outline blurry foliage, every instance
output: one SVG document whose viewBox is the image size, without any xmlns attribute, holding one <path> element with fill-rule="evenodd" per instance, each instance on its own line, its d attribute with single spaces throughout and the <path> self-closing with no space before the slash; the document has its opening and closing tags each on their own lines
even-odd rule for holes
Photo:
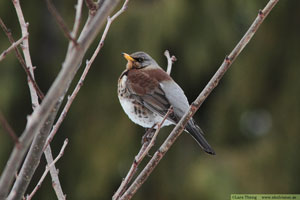
<svg viewBox="0 0 300 200">
<path fill-rule="evenodd" d="M 228 199 L 231 193 L 300 193 L 300 162 L 298 158 L 300 151 L 300 83 L 299 74 L 300 30 L 299 13 L 300 1 L 280 1 L 263 24 L 253 39 L 237 59 L 220 83 L 194 117 L 206 132 L 206 137 L 218 154 L 213 157 L 205 154 L 187 134 L 182 135 L 138 193 L 134 199 Z M 141 50 L 148 52 L 164 68 L 167 62 L 162 52 L 167 49 L 178 58 L 172 70 L 172 76 L 185 91 L 190 101 L 196 98 L 223 60 L 243 35 L 256 16 L 259 9 L 268 2 L 259 0 L 199 1 L 172 1 L 162 0 L 142 1 L 132 0 L 129 5 L 129 9 L 113 23 L 103 48 L 92 67 L 82 88 L 52 144 L 54 155 L 58 153 L 64 139 L 68 137 L 70 141 L 63 157 L 57 164 L 63 189 L 69 199 L 110 199 L 128 170 L 133 159 L 139 148 L 144 129 L 132 123 L 121 109 L 116 94 L 118 77 L 124 69 L 126 61 L 121 57 L 121 51 L 130 53 Z M 67 42 L 47 9 L 44 1 L 21 1 L 26 20 L 30 23 L 30 47 L 33 63 L 37 67 L 35 74 L 37 81 L 45 94 L 61 68 L 67 47 Z M 0 108 L 19 136 L 26 125 L 26 116 L 31 113 L 31 106 L 25 73 L 12 52 L 0 64 Z M 0 16 L 12 31 L 15 40 L 20 37 L 20 30 L 14 9 L 10 1 L 0 1 Z M 2 171 L 14 144 L 4 131 L 0 128 L 0 171 Z M 61 1 L 55 0 L 55 4 L 69 26 L 72 27 L 75 1 Z M 56 199 L 48 176 L 34 199 Z M 44 169 L 45 162 L 44 157 L 29 188 L 30 191 L 35 185 Z M 9 43 L 4 33 L 0 30 L 0 52 L 8 47 Z M 172 128 L 162 129 L 155 147 L 159 146 Z M 95 41 L 85 59 L 89 59 L 96 45 Z M 85 7 L 84 18 L 88 14 Z"/>
</svg>

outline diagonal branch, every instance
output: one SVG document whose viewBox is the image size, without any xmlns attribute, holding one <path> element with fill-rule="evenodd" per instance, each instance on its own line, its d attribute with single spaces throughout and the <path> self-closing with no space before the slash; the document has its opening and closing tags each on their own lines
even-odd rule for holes
<svg viewBox="0 0 300 200">
<path fill-rule="evenodd" d="M 37 84 L 32 75 L 29 69 L 26 65 L 24 60 L 18 48 L 14 48 L 16 56 L 20 63 L 26 73 L 29 80 L 33 86 L 36 91 L 36 92 L 41 100 L 44 98 L 44 95 Z M 12 42 L 12 45 L 15 41 L 12 36 L 12 35 L 10 31 L 5 25 L 1 18 L 0 19 L 0 25 L 6 34 L 11 44 Z M 33 105 L 33 108 L 37 106 L 35 105 Z M 23 36 L 26 36 L 26 32 L 25 35 Z"/>
<path fill-rule="evenodd" d="M 71 41 L 72 41 L 75 46 L 77 46 L 77 42 L 75 38 L 71 36 L 71 34 L 68 28 L 63 19 L 59 13 L 56 9 L 54 5 L 53 5 L 51 0 L 46 0 L 48 8 L 50 12 L 55 19 L 57 23 L 63 32 L 66 38 L 67 38 Z"/>
<path fill-rule="evenodd" d="M 0 112 L 0 124 L 3 128 L 5 131 L 6 129 L 6 131 L 18 147 L 19 144 L 20 146 L 19 140 L 17 136 L 12 128 L 8 122 L 3 115 L 1 111 Z"/>
<path fill-rule="evenodd" d="M 131 166 L 131 167 L 126 176 L 122 181 L 121 184 L 118 189 L 113 196 L 112 199 L 115 200 L 119 199 L 119 198 L 125 191 L 128 186 L 129 183 L 135 174 L 139 165 L 147 154 L 149 153 L 149 151 L 153 146 L 156 138 L 163 124 L 167 118 L 173 111 L 172 107 L 171 107 L 166 114 L 163 119 L 157 126 L 157 128 L 153 136 L 152 137 L 150 142 L 144 142 L 139 152 L 135 158 Z"/>
<path fill-rule="evenodd" d="M 65 148 L 68 143 L 68 139 L 65 139 L 64 143 L 58 155 L 51 163 L 46 166 L 45 170 L 38 183 L 31 193 L 29 194 L 31 195 L 27 195 L 26 200 L 31 200 L 34 195 L 41 186 L 41 185 L 49 171 L 50 171 L 50 168 L 55 165 L 56 162 L 63 156 Z"/>
<path fill-rule="evenodd" d="M 247 44 L 256 32 L 261 24 L 272 9 L 276 5 L 279 0 L 270 0 L 264 9 L 261 12 L 260 10 L 258 15 L 246 33 L 237 45 L 230 54 L 223 62 L 220 67 L 212 78 L 197 98 L 192 104 L 189 109 L 176 126 L 165 141 L 161 146 L 156 152 L 152 158 L 143 170 L 128 189 L 120 199 L 125 200 L 131 199 L 132 197 L 146 180 L 157 165 L 184 129 L 185 126 L 189 120 L 195 113 L 199 108 L 211 92 L 218 84 L 220 80 L 236 58 Z"/>
<path fill-rule="evenodd" d="M 52 113 L 48 116 L 46 123 L 44 123 L 42 128 L 40 129 L 39 134 L 35 136 L 28 152 L 22 166 L 20 171 L 12 188 L 7 200 L 14 200 L 21 199 L 23 196 L 32 178 L 34 173 L 38 166 L 43 152 L 43 147 L 46 139 L 49 134 L 56 115 L 61 104 L 60 100 L 56 105 L 54 109 L 52 109 Z"/>
<path fill-rule="evenodd" d="M 21 28 L 22 36 L 25 36 L 29 34 L 28 31 L 28 29 L 29 23 L 26 23 L 24 17 L 20 4 L 20 1 L 18 0 L 12 0 L 14 6 L 18 17 L 19 23 Z M 29 69 L 29 71 L 31 75 L 33 80 L 34 80 L 34 68 L 32 64 L 29 47 L 29 42 L 28 38 L 24 40 L 22 45 L 22 49 L 24 56 L 26 65 Z M 33 82 L 29 82 L 28 84 L 29 86 L 31 97 L 32 104 L 33 110 L 39 105 L 37 90 L 36 90 Z"/>
<path fill-rule="evenodd" d="M 17 41 L 12 43 L 12 45 L 7 49 L 2 52 L 0 56 L 0 61 L 1 61 L 5 58 L 7 54 L 18 46 L 22 43 L 24 39 L 27 39 L 28 35 L 26 35 L 24 36 Z"/>
<path fill-rule="evenodd" d="M 78 32 L 81 19 L 82 12 L 82 8 L 83 0 L 78 0 L 76 7 L 76 11 L 74 24 L 73 29 L 71 33 L 71 36 L 74 38 L 76 38 Z"/>
</svg>

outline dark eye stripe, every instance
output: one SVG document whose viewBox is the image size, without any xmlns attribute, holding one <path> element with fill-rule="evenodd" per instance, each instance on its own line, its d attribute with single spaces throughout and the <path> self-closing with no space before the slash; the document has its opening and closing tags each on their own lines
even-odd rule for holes
<svg viewBox="0 0 300 200">
<path fill-rule="evenodd" d="M 138 62 L 143 62 L 145 60 L 141 57 L 140 57 L 136 59 Z"/>
</svg>

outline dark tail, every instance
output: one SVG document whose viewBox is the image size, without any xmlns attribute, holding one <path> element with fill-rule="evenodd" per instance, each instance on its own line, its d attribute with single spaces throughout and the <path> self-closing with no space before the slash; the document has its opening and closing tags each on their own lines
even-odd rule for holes
<svg viewBox="0 0 300 200">
<path fill-rule="evenodd" d="M 194 123 L 193 119 L 191 120 L 190 120 L 186 126 L 186 130 L 188 131 L 201 147 L 205 152 L 212 155 L 216 155 L 215 151 L 212 148 L 208 143 L 204 137 L 203 134 L 203 132 L 200 127 L 199 127 Z"/>
</svg>

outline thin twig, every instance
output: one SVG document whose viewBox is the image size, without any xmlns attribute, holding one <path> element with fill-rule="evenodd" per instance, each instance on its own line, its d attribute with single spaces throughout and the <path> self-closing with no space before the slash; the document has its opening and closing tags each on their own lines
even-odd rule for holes
<svg viewBox="0 0 300 200">
<path fill-rule="evenodd" d="M 55 19 L 58 25 L 61 29 L 63 32 L 66 38 L 67 38 L 71 41 L 72 41 L 75 46 L 77 46 L 77 42 L 75 38 L 71 36 L 71 34 L 68 28 L 63 19 L 59 13 L 56 9 L 54 5 L 53 5 L 51 0 L 46 0 L 48 8 L 50 12 Z"/>
<path fill-rule="evenodd" d="M 73 29 L 71 33 L 72 38 L 76 38 L 78 32 L 81 19 L 82 9 L 83 0 L 78 0 L 76 7 L 76 11 L 74 24 Z"/>
<path fill-rule="evenodd" d="M 15 146 L 11 154 L 1 175 L 0 182 L 0 199 L 6 198 L 9 190 L 23 159 L 26 152 L 33 139 L 39 132 L 46 122 L 49 116 L 57 104 L 57 102 L 63 99 L 77 71 L 88 48 L 99 32 L 105 22 L 106 17 L 113 11 L 119 0 L 109 0 L 104 2 L 101 8 L 97 12 L 91 21 L 87 29 L 81 33 L 78 39 L 78 45 L 82 48 L 72 48 L 68 49 L 63 65 L 58 75 L 51 86 L 41 104 L 28 118 L 27 125 L 20 138 L 21 148 Z"/>
<path fill-rule="evenodd" d="M 157 151 L 149 162 L 139 175 L 124 194 L 120 199 L 125 200 L 131 199 L 136 192 L 146 180 L 157 165 L 184 129 L 185 126 L 189 120 L 195 113 L 199 108 L 211 92 L 218 84 L 220 80 L 231 65 L 232 63 L 254 35 L 265 18 L 276 4 L 279 0 L 270 0 L 264 9 L 260 11 L 258 15 L 246 33 L 237 45 L 226 59 L 225 59 L 220 67 L 204 89 L 197 98 L 192 104 L 189 109 L 176 126 L 173 130 L 169 136 Z"/>
<path fill-rule="evenodd" d="M 131 167 L 126 176 L 125 179 L 122 180 L 121 184 L 118 189 L 113 196 L 112 199 L 115 200 L 119 199 L 119 197 L 123 194 L 132 178 L 136 172 L 139 165 L 142 161 L 147 154 L 148 156 L 149 151 L 153 146 L 157 136 L 163 124 L 167 118 L 173 111 L 172 107 L 168 109 L 168 111 L 162 120 L 157 126 L 157 128 L 153 136 L 152 137 L 150 142 L 144 142 L 139 152 L 135 157 L 134 161 L 131 166 Z"/>
<path fill-rule="evenodd" d="M 61 185 L 59 179 L 58 175 L 58 171 L 55 166 L 56 165 L 51 165 L 53 166 L 49 166 L 51 178 L 52 180 L 52 185 L 55 192 L 58 200 L 64 200 L 66 199 L 66 195 L 63 193 Z M 53 162 L 53 158 L 50 145 L 48 145 L 44 152 L 48 165 Z"/>
<path fill-rule="evenodd" d="M 167 72 L 166 70 L 167 74 L 169 74 L 170 76 L 172 68 L 172 64 L 177 61 L 176 57 L 174 55 L 171 57 L 169 52 L 167 49 L 164 53 L 165 57 L 166 56 L 168 63 L 167 68 Z"/>
<path fill-rule="evenodd" d="M 41 187 L 41 185 L 49 171 L 50 171 L 50 167 L 55 165 L 56 162 L 63 156 L 65 148 L 66 147 L 68 143 L 68 139 L 65 139 L 64 143 L 58 155 L 52 163 L 46 165 L 46 166 L 45 170 L 38 183 L 30 194 L 31 195 L 27 195 L 26 200 L 31 200 L 32 198 L 40 187 Z"/>
<path fill-rule="evenodd" d="M 17 48 L 18 44 L 19 46 L 21 42 L 22 43 L 24 39 L 27 39 L 28 35 L 26 35 L 24 36 L 17 41 L 13 43 L 12 44 L 9 48 L 3 51 L 0 56 L 0 61 L 2 61 L 10 51 L 16 48 Z"/>
<path fill-rule="evenodd" d="M 21 28 L 22 36 L 25 36 L 29 34 L 28 31 L 28 29 L 29 23 L 26 23 L 20 4 L 20 1 L 18 0 L 12 0 L 14 6 L 18 17 L 19 23 Z M 29 71 L 31 75 L 33 80 L 34 80 L 34 68 L 32 64 L 29 47 L 29 42 L 28 38 L 24 40 L 23 41 L 22 45 L 22 49 L 24 56 L 26 65 L 29 69 Z M 31 96 L 32 106 L 34 110 L 38 105 L 39 104 L 38 97 L 38 90 L 36 90 L 36 89 L 33 82 L 30 82 L 28 83 L 29 87 Z"/>
<path fill-rule="evenodd" d="M 6 131 L 10 137 L 11 137 L 17 147 L 18 146 L 20 145 L 19 140 L 17 136 L 12 128 L 6 119 L 3 115 L 1 111 L 0 112 L 0 123 L 4 130 L 6 130 Z"/>
<path fill-rule="evenodd" d="M 24 70 L 29 80 L 33 85 L 33 86 L 37 93 L 40 99 L 43 100 L 44 96 L 44 95 L 37 84 L 32 75 L 29 69 L 26 65 L 24 60 L 18 48 L 14 48 L 16 56 Z M 13 44 L 15 41 L 12 36 L 11 32 L 10 31 L 6 26 L 0 17 L 0 26 L 1 26 L 3 30 L 6 34 L 11 44 Z M 33 108 L 34 108 L 38 105 L 34 105 L 33 103 Z M 26 35 L 27 34 L 23 35 L 26 36 Z"/>
<path fill-rule="evenodd" d="M 58 130 L 66 115 L 73 101 L 77 95 L 82 85 L 91 66 L 102 47 L 103 47 L 105 38 L 106 38 L 110 26 L 115 19 L 127 9 L 127 5 L 129 1 L 130 0 L 125 0 L 125 1 L 121 9 L 115 14 L 111 18 L 109 17 L 107 18 L 107 22 L 106 26 L 99 43 L 90 60 L 87 60 L 85 68 L 80 79 L 71 95 L 71 96 L 68 97 L 68 100 L 56 123 L 53 127 L 53 128 L 49 136 L 45 145 L 44 149 L 50 144 L 53 138 Z"/>
</svg>

